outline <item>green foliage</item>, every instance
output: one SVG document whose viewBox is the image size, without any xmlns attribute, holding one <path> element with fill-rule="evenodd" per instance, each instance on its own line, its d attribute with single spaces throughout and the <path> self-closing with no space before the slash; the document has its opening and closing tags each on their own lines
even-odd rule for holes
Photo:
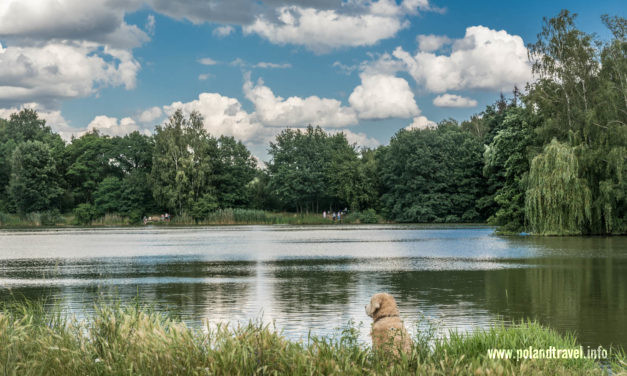
<svg viewBox="0 0 627 376">
<path fill-rule="evenodd" d="M 250 197 L 247 190 L 248 185 L 254 178 L 256 174 L 256 161 L 250 152 L 242 142 L 236 140 L 232 137 L 221 136 L 217 141 L 218 153 L 213 172 L 212 179 L 220 208 L 229 208 L 244 207 L 248 206 Z"/>
<path fill-rule="evenodd" d="M 529 175 L 529 186 L 526 196 L 526 210 L 530 228 L 533 232 L 541 234 L 581 234 L 585 224 L 591 220 L 591 192 L 584 179 L 579 178 L 579 166 L 573 148 L 554 140 L 544 148 L 544 152 L 533 159 Z"/>
<path fill-rule="evenodd" d="M 199 221 L 207 219 L 213 212 L 217 210 L 219 206 L 217 199 L 212 195 L 207 193 L 195 202 L 191 210 L 191 214 L 194 220 Z"/>
<path fill-rule="evenodd" d="M 334 142 L 338 145 L 331 150 L 333 157 L 330 168 L 328 172 L 331 195 L 335 192 L 338 202 L 340 208 L 345 207 L 342 203 L 346 203 L 350 209 L 358 211 L 368 208 L 375 208 L 379 206 L 378 198 L 380 189 L 377 177 L 377 171 L 378 165 L 375 157 L 376 151 L 369 149 L 361 149 L 359 153 L 355 152 L 354 147 L 351 148 L 347 147 L 348 144 L 343 133 L 334 135 Z"/>
<path fill-rule="evenodd" d="M 625 175 L 626 166 L 625 161 L 627 138 L 627 86 L 625 82 L 627 71 L 627 44 L 625 40 L 625 19 L 621 17 L 603 17 L 603 21 L 615 37 L 607 43 L 596 40 L 594 36 L 583 33 L 575 27 L 575 15 L 563 10 L 557 17 L 545 20 L 537 43 L 533 46 L 534 72 L 541 78 L 529 86 L 529 93 L 524 99 L 528 107 L 536 109 L 543 123 L 535 130 L 543 144 L 548 144 L 553 138 L 572 147 L 577 161 L 577 177 L 581 185 L 586 187 L 585 219 L 576 218 L 577 228 L 569 224 L 564 227 L 548 216 L 544 225 L 538 222 L 541 218 L 529 218 L 546 233 L 562 234 L 563 229 L 571 233 L 598 234 L 627 232 L 627 206 L 625 193 L 627 186 Z"/>
<path fill-rule="evenodd" d="M 578 349 L 579 345 L 573 336 L 564 336 L 534 323 L 520 323 L 509 327 L 499 326 L 469 334 L 452 333 L 441 338 L 435 338 L 419 331 L 410 353 L 395 357 L 375 351 L 358 340 L 359 329 L 350 323 L 330 337 L 303 336 L 306 340 L 289 340 L 273 327 L 257 322 L 234 326 L 228 324 L 200 329 L 190 328 L 181 321 L 137 305 L 98 304 L 90 317 L 83 321 L 64 315 L 56 308 L 50 312 L 43 304 L 26 302 L 4 306 L 0 312 L 0 366 L 10 374 L 107 375 L 131 374 L 152 375 L 253 375 L 261 374 L 298 375 L 494 375 L 535 375 L 540 374 L 563 375 L 584 374 L 588 375 L 619 374 L 626 371 L 624 353 L 618 352 L 602 367 L 590 359 L 497 360 L 488 358 L 487 349 L 545 349 L 551 347 L 563 349 Z"/>
<path fill-rule="evenodd" d="M 87 133 L 78 138 L 73 139 L 66 149 L 66 158 L 68 162 L 68 167 L 66 176 L 73 199 L 75 204 L 84 203 L 94 203 L 93 195 L 96 191 L 100 183 L 105 177 L 119 175 L 119 171 L 113 158 L 115 156 L 113 140 L 106 136 L 101 136 L 97 131 Z"/>
<path fill-rule="evenodd" d="M 120 212 L 122 208 L 121 201 L 121 196 L 122 184 L 119 178 L 115 177 L 107 177 L 101 181 L 93 195 L 94 197 L 94 202 L 97 212 L 102 214 L 109 213 Z"/>
<path fill-rule="evenodd" d="M 350 145 L 343 133 L 330 134 L 325 132 L 319 127 L 309 126 L 305 131 L 286 129 L 277 136 L 275 142 L 271 142 L 269 152 L 271 160 L 268 164 L 269 183 L 270 191 L 282 203 L 281 208 L 300 212 L 307 211 L 320 212 L 327 209 L 349 207 L 356 210 L 376 204 L 378 194 L 375 174 L 376 164 L 373 151 L 362 151 L 361 158 L 354 145 Z"/>
<path fill-rule="evenodd" d="M 482 147 L 476 138 L 452 122 L 443 122 L 435 129 L 400 130 L 392 139 L 390 145 L 379 151 L 380 179 L 383 189 L 382 202 L 384 210 L 388 218 L 400 222 L 467 222 L 481 220 L 475 203 L 483 193 L 484 179 L 481 173 L 482 165 Z"/>
<path fill-rule="evenodd" d="M 40 141 L 26 141 L 18 146 L 13 153 L 11 169 L 12 169 L 9 185 L 9 191 L 15 205 L 19 213 L 26 213 L 45 210 L 54 207 L 56 200 L 60 197 L 63 192 L 58 183 L 58 178 L 54 161 L 49 146 Z"/>
<path fill-rule="evenodd" d="M 77 206 L 73 211 L 74 216 L 76 224 L 81 225 L 88 225 L 92 223 L 92 222 L 98 215 L 96 208 L 92 204 L 86 203 L 82 203 Z"/>
<path fill-rule="evenodd" d="M 361 223 L 371 224 L 378 223 L 379 220 L 375 210 L 373 209 L 368 209 L 360 213 L 359 219 Z"/>
<path fill-rule="evenodd" d="M 11 166 L 15 149 L 22 143 L 30 141 L 38 141 L 43 143 L 48 147 L 50 155 L 55 162 L 55 179 L 58 186 L 62 187 L 64 183 L 60 176 L 60 172 L 63 168 L 62 155 L 64 148 L 64 143 L 58 135 L 53 133 L 49 127 L 45 125 L 45 121 L 39 118 L 35 111 L 29 109 L 25 109 L 17 113 L 12 114 L 8 121 L 0 119 L 0 211 L 13 211 L 17 210 L 14 200 L 10 199 L 9 184 L 11 176 Z"/>
<path fill-rule="evenodd" d="M 500 232 L 520 232 L 524 230 L 525 222 L 525 197 L 528 171 L 530 166 L 529 159 L 530 149 L 533 143 L 533 116 L 527 111 L 521 108 L 511 108 L 506 111 L 506 115 L 499 126 L 500 130 L 496 134 L 484 153 L 484 174 L 488 180 L 488 184 L 494 188 L 493 199 L 496 205 L 497 209 L 488 220 L 489 223 L 500 226 Z"/>
<path fill-rule="evenodd" d="M 137 222 L 137 219 L 150 212 L 154 212 L 156 205 L 152 193 L 152 188 L 150 180 L 149 171 L 138 169 L 134 169 L 124 177 L 121 183 L 120 202 L 119 213 L 133 218 L 133 222 Z"/>
<path fill-rule="evenodd" d="M 320 207 L 324 207 L 331 201 L 328 194 L 330 184 L 327 180 L 332 156 L 329 149 L 328 135 L 319 127 L 314 128 L 310 126 L 305 131 L 289 129 L 282 131 L 270 145 L 269 153 L 271 160 L 268 164 L 268 170 L 270 177 L 270 185 L 272 192 L 287 209 L 294 209 L 299 212 L 306 211 L 318 211 Z"/>
<path fill-rule="evenodd" d="M 270 184 L 270 177 L 267 170 L 258 169 L 254 177 L 246 186 L 246 194 L 248 197 L 249 207 L 253 209 L 279 208 L 281 206 L 277 197 L 272 192 Z"/>
<path fill-rule="evenodd" d="M 64 223 L 64 219 L 61 215 L 58 209 L 51 209 L 53 210 L 48 210 L 40 213 L 40 221 L 42 226 L 53 226 Z"/>
<path fill-rule="evenodd" d="M 125 173 L 130 173 L 134 171 L 150 171 L 152 167 L 152 162 L 154 147 L 154 139 L 150 136 L 143 135 L 136 131 L 121 138 L 112 138 L 112 155 L 119 167 L 119 169 Z"/>
<path fill-rule="evenodd" d="M 158 205 L 178 214 L 191 209 L 193 203 L 206 193 L 212 191 L 211 180 L 212 172 L 217 156 L 217 142 L 207 134 L 202 125 L 202 118 L 198 112 L 192 112 L 186 120 L 181 110 L 177 110 L 165 125 L 156 127 L 155 136 L 155 143 L 151 176 L 153 184 L 153 195 Z"/>
</svg>

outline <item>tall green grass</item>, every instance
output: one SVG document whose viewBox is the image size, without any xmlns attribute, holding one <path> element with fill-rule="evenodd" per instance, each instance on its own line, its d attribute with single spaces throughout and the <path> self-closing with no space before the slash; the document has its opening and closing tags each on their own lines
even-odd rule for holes
<svg viewBox="0 0 627 376">
<path fill-rule="evenodd" d="M 107 213 L 103 216 L 92 220 L 91 225 L 94 226 L 113 226 L 130 225 L 131 223 L 130 218 L 117 214 Z"/>
<path fill-rule="evenodd" d="M 435 339 L 429 335 L 419 335 L 414 342 L 412 353 L 397 358 L 375 352 L 358 340 L 358 330 L 350 324 L 338 335 L 330 337 L 307 336 L 301 341 L 289 340 L 271 326 L 255 322 L 240 326 L 221 325 L 216 328 L 193 329 L 178 320 L 136 305 L 102 304 L 96 306 L 95 313 L 83 322 L 63 314 L 58 308 L 48 312 L 41 303 L 22 302 L 3 307 L 0 311 L 0 373 L 7 375 L 227 375 L 424 375 L 546 375 L 601 374 L 608 370 L 592 360 L 526 360 L 516 361 L 487 359 L 487 348 L 512 347 L 576 347 L 576 340 L 571 336 L 561 336 L 555 332 L 532 323 L 524 323 L 508 328 L 502 326 L 466 335 L 453 333 L 449 338 Z M 614 375 L 626 372 L 624 356 L 615 358 L 610 366 Z"/>
<path fill-rule="evenodd" d="M 27 213 L 23 215 L 13 214 L 0 212 L 0 227 L 38 227 L 42 226 L 46 227 L 59 226 L 63 226 L 70 222 L 67 215 L 62 215 L 56 210 Z"/>
</svg>

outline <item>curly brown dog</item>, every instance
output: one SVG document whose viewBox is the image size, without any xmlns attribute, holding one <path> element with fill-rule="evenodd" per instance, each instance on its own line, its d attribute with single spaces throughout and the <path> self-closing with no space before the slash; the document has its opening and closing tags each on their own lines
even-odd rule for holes
<svg viewBox="0 0 627 376">
<path fill-rule="evenodd" d="M 411 340 L 400 317 L 398 308 L 394 298 L 390 294 L 384 293 L 378 293 L 373 295 L 370 302 L 365 308 L 367 315 L 374 319 L 372 326 L 371 336 L 373 343 L 373 349 L 387 351 L 391 350 L 394 354 L 399 355 L 399 350 L 408 354 L 411 350 Z"/>
</svg>

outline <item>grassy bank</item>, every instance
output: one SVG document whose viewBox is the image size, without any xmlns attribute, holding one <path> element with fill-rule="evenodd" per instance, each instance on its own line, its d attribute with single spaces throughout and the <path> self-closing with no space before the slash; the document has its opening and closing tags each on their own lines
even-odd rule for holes
<svg viewBox="0 0 627 376">
<path fill-rule="evenodd" d="M 196 219 L 187 214 L 172 217 L 171 221 L 167 223 L 156 220 L 149 224 L 156 225 L 243 225 L 250 224 L 265 225 L 278 224 L 311 225 L 339 223 L 333 221 L 330 217 L 324 218 L 319 213 L 299 213 L 277 212 L 249 209 L 221 209 L 209 214 L 206 218 Z M 47 227 L 98 226 L 117 226 L 144 225 L 140 222 L 133 222 L 130 218 L 116 214 L 105 214 L 86 223 L 79 223 L 73 214 L 61 214 L 49 212 L 31 213 L 21 216 L 16 214 L 0 213 L 0 227 L 12 228 L 25 227 Z M 383 223 L 382 218 L 372 211 L 350 213 L 342 218 L 341 223 L 349 224 L 368 223 Z M 160 218 L 158 214 L 148 216 Z"/>
<path fill-rule="evenodd" d="M 325 374 L 360 375 L 364 374 L 477 375 L 499 375 L 504 374 L 527 375 L 544 374 L 561 375 L 584 374 L 604 374 L 610 366 L 614 374 L 626 374 L 624 357 L 615 358 L 604 370 L 599 363 L 587 359 L 565 360 L 492 360 L 486 355 L 489 348 L 546 348 L 553 346 L 560 348 L 579 348 L 572 336 L 561 336 L 551 330 L 529 323 L 517 325 L 509 328 L 499 327 L 469 335 L 451 335 L 448 339 L 435 340 L 427 333 L 417 337 L 411 354 L 395 359 L 383 354 L 376 353 L 358 341 L 356 329 L 349 326 L 336 336 L 325 338 L 311 337 L 304 333 L 302 341 L 290 341 L 271 327 L 253 323 L 238 327 L 223 326 L 205 331 L 189 328 L 182 322 L 137 306 L 99 305 L 91 318 L 84 322 L 65 316 L 58 311 L 46 312 L 41 304 L 17 303 L 0 309 L 0 369 L 7 375 L 19 374 L 96 375 L 140 374 L 147 375 L 233 375 L 272 374 L 300 375 Z"/>
</svg>

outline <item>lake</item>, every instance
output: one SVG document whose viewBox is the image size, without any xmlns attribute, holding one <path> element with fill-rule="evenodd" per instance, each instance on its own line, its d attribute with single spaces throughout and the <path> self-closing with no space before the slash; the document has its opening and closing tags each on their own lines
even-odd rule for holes
<svg viewBox="0 0 627 376">
<path fill-rule="evenodd" d="M 328 336 L 350 322 L 361 323 L 362 340 L 367 341 L 371 319 L 366 316 L 364 307 L 373 293 L 384 291 L 395 295 L 405 324 L 414 332 L 421 316 L 437 324 L 442 334 L 449 330 L 472 331 L 497 323 L 530 318 L 563 332 L 574 331 L 583 345 L 593 346 L 617 344 L 627 348 L 627 237 L 503 237 L 494 235 L 492 228 L 483 226 L 409 225 L 337 225 L 333 226 L 268 226 L 162 227 L 77 229 L 0 230 L 0 300 L 12 300 L 12 296 L 45 297 L 49 303 L 60 302 L 64 308 L 80 317 L 90 314 L 95 300 L 113 297 L 127 302 L 135 298 L 176 315 L 192 325 L 199 326 L 206 320 L 212 325 L 222 322 L 246 322 L 254 318 L 273 323 L 291 338 L 306 338 L 308 333 Z"/>
</svg>

